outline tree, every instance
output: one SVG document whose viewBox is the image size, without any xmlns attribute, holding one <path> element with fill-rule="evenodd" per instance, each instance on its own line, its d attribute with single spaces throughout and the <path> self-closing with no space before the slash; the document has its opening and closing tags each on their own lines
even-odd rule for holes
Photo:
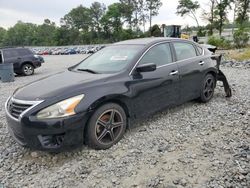
<svg viewBox="0 0 250 188">
<path fill-rule="evenodd" d="M 3 46 L 4 44 L 5 36 L 7 32 L 4 28 L 0 27 L 0 46 Z"/>
<path fill-rule="evenodd" d="M 149 12 L 148 17 L 149 17 L 150 27 L 150 32 L 151 30 L 152 22 L 152 18 L 153 16 L 157 16 L 159 14 L 159 10 L 162 5 L 162 4 L 161 0 L 145 0 L 145 10 Z"/>
<path fill-rule="evenodd" d="M 122 29 L 123 24 L 122 21 L 122 15 L 121 4 L 119 3 L 114 3 L 109 6 L 107 11 L 105 15 L 103 16 L 101 20 L 104 30 L 109 37 L 111 36 L 111 32 L 114 36 L 115 40 L 119 40 L 119 31 L 123 30 Z"/>
<path fill-rule="evenodd" d="M 125 22 L 127 22 L 129 26 L 129 29 L 132 29 L 133 23 L 133 14 L 135 10 L 134 1 L 135 0 L 120 0 L 121 11 L 124 18 L 125 18 Z"/>
<path fill-rule="evenodd" d="M 16 24 L 7 31 L 6 36 L 4 40 L 4 45 L 20 45 L 22 46 L 29 45 L 33 44 L 35 36 L 35 34 L 37 26 L 34 24 L 28 23 L 24 23 L 20 21 L 19 20 L 17 24 Z"/>
<path fill-rule="evenodd" d="M 98 2 L 94 2 L 94 4 L 93 2 L 90 8 L 90 14 L 92 19 L 92 23 L 94 27 L 95 30 L 99 33 L 101 32 L 100 23 L 102 17 L 105 13 L 106 8 L 105 4 L 102 4 Z"/>
<path fill-rule="evenodd" d="M 238 48 L 246 47 L 248 43 L 249 39 L 248 33 L 244 30 L 246 29 L 241 28 L 235 32 L 233 36 L 235 46 Z"/>
<path fill-rule="evenodd" d="M 90 9 L 82 6 L 83 5 L 81 5 L 76 8 L 74 8 L 67 14 L 61 19 L 61 25 L 63 25 L 69 28 L 75 28 L 79 30 L 88 31 L 90 26 L 91 26 L 92 21 L 91 16 Z"/>
<path fill-rule="evenodd" d="M 152 36 L 157 37 L 163 36 L 162 35 L 162 33 L 160 27 L 156 24 L 152 26 L 151 31 Z"/>
<path fill-rule="evenodd" d="M 232 1 L 233 0 L 216 0 L 217 4 L 217 6 L 215 8 L 215 12 L 216 22 L 215 20 L 216 27 L 219 31 L 219 35 L 221 36 L 223 28 L 223 27 L 225 23 L 228 19 L 227 20 L 228 9 L 232 8 L 231 7 L 230 5 Z"/>
<path fill-rule="evenodd" d="M 198 28 L 199 26 L 199 24 L 196 14 L 197 9 L 201 8 L 200 7 L 200 3 L 199 5 L 198 1 L 193 2 L 192 0 L 179 0 L 177 8 L 177 15 L 185 16 L 189 16 L 196 21 Z"/>
<path fill-rule="evenodd" d="M 213 30 L 215 26 L 214 27 L 215 23 L 214 25 L 215 17 L 214 12 L 216 4 L 216 0 L 209 0 L 209 5 L 208 3 L 209 9 L 209 11 L 205 11 L 204 14 L 204 19 L 208 21 L 209 23 L 208 27 L 209 31 L 208 33 L 209 35 L 213 35 Z"/>
<path fill-rule="evenodd" d="M 250 0 L 236 0 L 237 6 L 236 12 L 237 14 L 236 22 L 241 26 L 239 27 L 243 27 L 245 23 L 249 21 L 250 5 Z"/>
<path fill-rule="evenodd" d="M 54 40 L 55 45 L 67 45 L 71 44 L 72 45 L 76 44 L 80 44 L 79 40 L 79 36 L 80 34 L 78 29 L 74 28 L 69 28 L 65 26 L 60 26 L 62 27 L 57 28 L 54 34 Z"/>
<path fill-rule="evenodd" d="M 49 19 L 45 19 L 43 24 L 38 26 L 36 29 L 34 42 L 33 42 L 34 44 L 42 46 L 43 45 L 55 45 L 54 36 L 56 29 L 55 23 L 50 21 Z"/>
</svg>

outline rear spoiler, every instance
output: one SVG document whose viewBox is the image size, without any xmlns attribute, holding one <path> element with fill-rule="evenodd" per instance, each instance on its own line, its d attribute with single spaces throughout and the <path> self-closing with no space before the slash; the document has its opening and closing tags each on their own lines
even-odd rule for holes
<svg viewBox="0 0 250 188">
<path fill-rule="evenodd" d="M 232 95 L 232 90 L 228 82 L 226 77 L 222 71 L 220 70 L 220 66 L 222 57 L 222 53 L 221 55 L 212 55 L 211 58 L 217 62 L 216 67 L 218 71 L 217 74 L 217 81 L 219 81 L 223 82 L 224 92 L 225 90 L 226 96 L 227 97 L 231 97 Z"/>
</svg>

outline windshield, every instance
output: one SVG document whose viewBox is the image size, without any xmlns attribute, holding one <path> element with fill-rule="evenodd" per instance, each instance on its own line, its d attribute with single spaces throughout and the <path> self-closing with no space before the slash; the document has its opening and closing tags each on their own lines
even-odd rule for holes
<svg viewBox="0 0 250 188">
<path fill-rule="evenodd" d="M 115 46 L 110 46 L 103 49 L 97 52 L 83 61 L 72 70 L 77 71 L 86 71 L 90 72 L 90 71 L 98 73 L 114 73 L 122 71 L 127 65 L 131 63 L 131 62 L 143 47 L 144 46 L 138 45 L 113 45 Z"/>
<path fill-rule="evenodd" d="M 169 26 L 168 25 L 165 29 L 166 35 L 166 37 L 172 37 L 174 30 L 173 32 L 173 27 Z"/>
</svg>

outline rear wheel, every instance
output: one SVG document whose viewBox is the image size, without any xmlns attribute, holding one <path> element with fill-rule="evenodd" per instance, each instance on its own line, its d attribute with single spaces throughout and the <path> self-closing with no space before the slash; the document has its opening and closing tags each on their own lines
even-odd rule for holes
<svg viewBox="0 0 250 188">
<path fill-rule="evenodd" d="M 86 142 L 89 147 L 96 149 L 107 149 L 109 148 L 116 143 L 123 137 L 124 133 L 125 133 L 127 120 L 126 115 L 122 107 L 117 104 L 113 103 L 107 103 L 97 109 L 92 116 L 89 121 L 87 127 Z"/>
<path fill-rule="evenodd" d="M 22 74 L 26 76 L 29 76 L 34 74 L 34 66 L 30 64 L 24 64 L 22 67 Z"/>
<path fill-rule="evenodd" d="M 204 103 L 209 102 L 212 98 L 214 93 L 215 83 L 216 85 L 215 80 L 215 79 L 213 75 L 211 74 L 207 74 L 204 79 L 202 85 L 202 87 L 200 97 L 200 101 Z"/>
</svg>

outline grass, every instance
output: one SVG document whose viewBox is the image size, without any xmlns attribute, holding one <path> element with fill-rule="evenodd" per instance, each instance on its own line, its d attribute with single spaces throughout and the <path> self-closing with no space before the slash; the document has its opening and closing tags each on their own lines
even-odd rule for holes
<svg viewBox="0 0 250 188">
<path fill-rule="evenodd" d="M 229 50 L 229 53 L 228 51 L 227 55 L 229 59 L 233 59 L 237 61 L 241 61 L 250 60 L 250 47 L 247 48 L 238 50 Z"/>
</svg>

